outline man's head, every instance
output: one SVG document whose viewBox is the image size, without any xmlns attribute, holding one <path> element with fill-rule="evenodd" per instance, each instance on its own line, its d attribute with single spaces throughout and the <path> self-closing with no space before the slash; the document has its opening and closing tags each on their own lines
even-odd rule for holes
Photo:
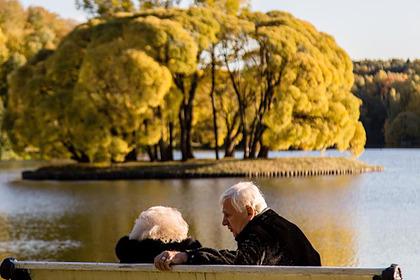
<svg viewBox="0 0 420 280">
<path fill-rule="evenodd" d="M 267 205 L 258 187 L 251 182 L 240 182 L 226 190 L 220 197 L 220 203 L 222 208 L 223 216 L 222 224 L 228 227 L 234 236 L 235 237 L 239 234 L 249 221 L 253 219 L 258 214 L 262 212 L 267 206 Z"/>
</svg>

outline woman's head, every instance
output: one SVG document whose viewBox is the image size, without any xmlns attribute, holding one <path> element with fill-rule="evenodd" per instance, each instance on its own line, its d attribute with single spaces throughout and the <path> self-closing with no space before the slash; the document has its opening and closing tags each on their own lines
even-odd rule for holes
<svg viewBox="0 0 420 280">
<path fill-rule="evenodd" d="M 183 218 L 180 212 L 175 208 L 160 206 L 154 206 L 140 213 L 139 217 L 136 219 L 134 227 L 129 235 L 129 239 L 138 239 L 136 240 L 151 239 L 160 240 L 165 243 L 173 241 L 182 241 L 188 237 L 188 225 Z"/>
</svg>

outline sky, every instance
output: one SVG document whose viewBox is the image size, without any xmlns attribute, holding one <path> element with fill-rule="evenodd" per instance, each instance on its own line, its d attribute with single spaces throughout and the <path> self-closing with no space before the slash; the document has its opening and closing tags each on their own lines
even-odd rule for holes
<svg viewBox="0 0 420 280">
<path fill-rule="evenodd" d="M 287 0 L 252 0 L 252 9 L 260 11 L 281 10 L 289 12 L 299 18 L 310 22 L 319 30 L 334 36 L 338 44 L 347 51 L 351 58 L 356 60 L 365 59 L 387 59 L 394 58 L 411 59 L 420 58 L 420 0 L 414 0 Z M 86 14 L 76 9 L 74 0 L 21 0 L 24 6 L 42 6 L 66 18 L 71 18 L 81 22 L 86 20 Z"/>
</svg>

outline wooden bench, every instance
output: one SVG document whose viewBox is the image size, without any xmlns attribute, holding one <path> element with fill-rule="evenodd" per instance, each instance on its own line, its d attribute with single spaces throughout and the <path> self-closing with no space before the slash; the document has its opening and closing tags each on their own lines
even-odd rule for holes
<svg viewBox="0 0 420 280">
<path fill-rule="evenodd" d="M 106 280 L 108 279 L 119 280 L 237 280 L 241 279 L 246 280 L 348 280 L 381 280 L 402 279 L 400 268 L 396 265 L 392 265 L 387 268 L 361 268 L 339 267 L 289 267 L 267 266 L 241 266 L 219 265 L 206 265 L 200 266 L 182 265 L 174 266 L 172 271 L 166 272 L 159 271 L 151 264 L 133 264 L 99 263 L 59 262 L 48 262 L 18 261 L 9 257 L 3 261 L 0 269 L 1 277 L 5 279 L 20 280 L 45 280 L 49 279 L 60 280 Z"/>
</svg>

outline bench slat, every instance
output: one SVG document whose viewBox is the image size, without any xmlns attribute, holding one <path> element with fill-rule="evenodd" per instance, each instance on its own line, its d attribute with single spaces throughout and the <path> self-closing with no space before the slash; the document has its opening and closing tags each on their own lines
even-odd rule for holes
<svg viewBox="0 0 420 280">
<path fill-rule="evenodd" d="M 173 267 L 172 271 L 166 272 L 159 271 L 151 264 L 135 264 L 101 263 L 63 262 L 47 262 L 19 261 L 12 259 L 6 259 L 2 264 L 3 269 L 2 276 L 8 279 L 7 275 L 12 275 L 15 271 L 24 272 L 20 278 L 15 280 L 46 280 L 50 279 L 67 280 L 151 280 L 296 280 L 300 279 L 305 280 L 370 280 L 375 279 L 384 280 L 401 279 L 394 276 L 380 277 L 386 268 L 365 268 L 343 267 L 319 267 L 267 266 L 242 266 L 220 265 L 178 265 Z M 386 275 L 392 275 L 394 270 L 400 272 L 399 268 L 391 267 L 391 272 Z"/>
</svg>

